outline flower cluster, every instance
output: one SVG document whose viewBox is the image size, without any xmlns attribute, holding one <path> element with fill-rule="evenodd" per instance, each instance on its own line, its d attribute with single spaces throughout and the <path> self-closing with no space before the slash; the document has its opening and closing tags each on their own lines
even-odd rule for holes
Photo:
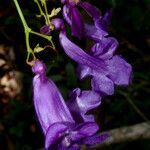
<svg viewBox="0 0 150 150">
<path fill-rule="evenodd" d="M 91 80 L 91 89 L 83 91 L 79 88 L 75 88 L 69 95 L 69 100 L 65 102 L 59 90 L 56 86 L 52 80 L 46 78 L 45 73 L 46 67 L 42 61 L 38 60 L 33 64 L 32 71 L 36 74 L 33 81 L 34 101 L 35 109 L 40 123 L 44 133 L 45 137 L 45 149 L 57 150 L 77 150 L 81 149 L 81 145 L 86 145 L 90 147 L 95 144 L 102 142 L 108 138 L 108 135 L 104 134 L 96 134 L 99 128 L 94 119 L 94 115 L 90 114 L 87 114 L 89 111 L 97 107 L 101 104 L 101 97 L 108 95 L 112 95 L 114 92 L 114 87 L 117 85 L 128 85 L 130 81 L 132 69 L 130 64 L 128 64 L 121 56 L 114 54 L 118 46 L 118 42 L 114 37 L 110 37 L 107 31 L 108 26 L 112 15 L 111 11 L 106 12 L 103 17 L 99 9 L 87 2 L 83 2 L 79 0 L 60 0 L 63 5 L 63 15 L 64 19 L 69 25 L 71 27 L 72 35 L 80 39 L 87 39 L 95 41 L 90 50 L 87 52 L 71 41 L 69 39 L 67 36 L 63 20 L 59 18 L 55 18 L 51 20 L 51 24 L 53 25 L 54 29 L 59 31 L 59 37 L 60 43 L 63 48 L 65 53 L 73 60 L 78 63 L 77 74 L 80 79 L 90 76 Z M 78 9 L 79 7 L 83 9 L 93 20 L 92 24 L 85 23 Z M 50 31 L 46 30 L 47 26 L 43 26 L 40 31 L 46 34 Z"/>
<path fill-rule="evenodd" d="M 45 75 L 45 71 L 46 67 L 42 62 L 37 60 L 33 66 L 32 70 L 36 75 L 33 80 L 34 99 L 34 103 L 37 115 L 42 128 L 45 135 L 45 149 L 49 148 L 55 150 L 59 149 L 68 150 L 80 150 L 80 145 L 84 144 L 90 146 L 94 144 L 99 143 L 105 140 L 109 136 L 105 134 L 100 135 L 96 135 L 96 133 L 99 129 L 98 125 L 94 121 L 94 115 L 86 115 L 86 112 L 100 105 L 101 101 L 100 100 L 100 95 L 93 91 L 82 91 L 78 88 L 74 89 L 71 93 L 67 105 L 63 98 L 58 89 L 52 80 L 48 80 Z"/>
</svg>

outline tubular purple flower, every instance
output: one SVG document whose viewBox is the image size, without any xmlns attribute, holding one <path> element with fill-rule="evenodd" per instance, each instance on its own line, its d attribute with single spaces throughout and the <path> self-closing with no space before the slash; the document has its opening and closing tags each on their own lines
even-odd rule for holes
<svg viewBox="0 0 150 150">
<path fill-rule="evenodd" d="M 72 3 L 66 3 L 68 4 L 64 5 L 63 10 L 63 15 L 68 24 L 71 26 L 72 35 L 79 38 L 80 39 L 84 37 L 84 27 L 83 20 L 81 15 L 76 7 L 76 5 L 72 5 Z"/>
<path fill-rule="evenodd" d="M 84 144 L 91 145 L 88 143 L 93 143 L 93 139 L 94 140 L 96 135 L 95 134 L 98 130 L 99 128 L 97 124 L 92 120 L 88 121 L 83 120 L 81 123 L 78 123 L 72 116 L 69 109 L 65 103 L 63 98 L 58 89 L 52 80 L 46 78 L 45 73 L 46 68 L 44 64 L 41 61 L 37 60 L 32 68 L 32 71 L 36 74 L 33 80 L 34 103 L 34 104 L 37 115 L 38 118 L 42 128 L 45 135 L 45 149 L 48 150 L 49 148 L 53 150 L 59 150 L 63 149 L 67 150 L 74 149 L 80 150 L 80 145 Z M 79 102 L 80 103 L 80 107 L 81 109 L 78 111 L 84 111 L 81 116 L 84 116 L 84 113 L 92 108 L 97 107 L 100 103 L 100 99 L 98 100 L 99 96 L 95 94 L 92 94 L 92 91 L 86 91 L 81 94 Z M 100 140 L 97 140 L 97 143 L 104 141 L 98 136 Z M 89 100 L 85 101 L 85 97 L 88 95 L 89 96 Z M 94 103 L 96 104 L 92 103 L 92 98 Z M 82 107 L 81 106 L 82 104 L 84 106 Z"/>
<path fill-rule="evenodd" d="M 112 15 L 112 10 L 107 11 L 104 16 L 101 15 L 101 11 L 96 7 L 87 2 L 78 1 L 72 0 L 66 0 L 64 3 L 64 1 L 61 3 L 65 4 L 63 8 L 63 14 L 64 18 L 71 27 L 72 34 L 76 37 L 80 38 L 78 39 L 84 38 L 86 37 L 91 39 L 97 41 L 101 40 L 102 38 L 107 36 L 109 34 L 105 31 L 107 31 L 107 28 L 110 23 L 110 22 Z M 84 9 L 91 18 L 92 16 L 93 21 L 94 21 L 93 25 L 91 25 L 84 23 L 79 11 L 78 12 L 77 6 L 78 6 Z"/>
<path fill-rule="evenodd" d="M 44 64 L 40 61 L 36 61 L 32 69 L 32 70 L 36 75 L 33 80 L 33 87 L 34 99 L 34 103 L 36 111 L 38 117 L 43 130 L 45 134 L 46 134 L 48 127 L 52 124 L 56 122 L 74 122 L 74 121 L 61 95 L 58 89 L 52 80 L 48 80 L 45 75 L 45 70 L 46 68 Z"/>
<path fill-rule="evenodd" d="M 82 49 L 70 41 L 62 31 L 60 34 L 60 42 L 65 52 L 68 56 L 79 64 L 78 69 L 78 74 L 80 78 L 81 79 L 86 77 L 87 76 L 91 76 L 92 78 L 91 82 L 92 88 L 94 91 L 107 95 L 112 95 L 114 92 L 114 84 L 119 85 L 129 85 L 132 69 L 131 65 L 127 63 L 124 59 L 117 55 L 113 56 L 114 53 L 118 45 L 118 43 L 116 39 L 110 37 L 106 38 L 104 38 L 93 46 L 90 54 L 85 53 Z"/>
<path fill-rule="evenodd" d="M 84 26 L 83 21 L 81 15 L 76 7 L 68 4 L 66 4 L 65 6 L 64 4 L 63 11 L 63 16 L 67 22 L 71 27 L 72 35 L 79 38 L 80 39 L 84 37 Z"/>
</svg>

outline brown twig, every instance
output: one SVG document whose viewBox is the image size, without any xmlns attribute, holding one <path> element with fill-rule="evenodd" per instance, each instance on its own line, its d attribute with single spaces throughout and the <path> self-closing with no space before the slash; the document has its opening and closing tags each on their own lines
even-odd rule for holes
<svg viewBox="0 0 150 150">
<path fill-rule="evenodd" d="M 119 128 L 104 132 L 104 133 L 109 134 L 110 137 L 104 142 L 93 147 L 92 149 L 98 149 L 103 147 L 110 146 L 110 145 L 124 142 L 133 141 L 140 139 L 150 139 L 150 122 L 143 122 L 145 123 L 141 123 L 131 126 Z"/>
</svg>

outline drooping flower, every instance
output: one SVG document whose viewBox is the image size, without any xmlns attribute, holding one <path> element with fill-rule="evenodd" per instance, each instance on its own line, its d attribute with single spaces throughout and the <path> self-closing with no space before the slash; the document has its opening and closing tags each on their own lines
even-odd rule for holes
<svg viewBox="0 0 150 150">
<path fill-rule="evenodd" d="M 64 4 L 63 9 L 63 15 L 68 24 L 71 26 L 72 35 L 78 37 L 80 39 L 84 37 L 84 26 L 82 17 L 77 7 L 77 6 L 80 2 L 80 0 L 62 0 L 61 2 Z"/>
<path fill-rule="evenodd" d="M 80 39 L 80 38 L 84 38 L 86 37 L 91 38 L 95 40 L 100 39 L 103 37 L 108 35 L 108 33 L 106 31 L 106 29 L 110 21 L 112 15 L 112 11 L 107 11 L 103 17 L 102 18 L 101 12 L 98 8 L 94 6 L 87 2 L 83 2 L 79 0 L 62 0 L 61 2 L 64 4 L 63 9 L 63 14 L 64 18 L 71 27 L 72 34 Z M 79 10 L 78 11 L 78 7 L 80 7 L 84 9 L 87 13 L 93 19 L 94 23 L 93 25 L 88 24 L 83 22 L 83 20 Z"/>
<path fill-rule="evenodd" d="M 69 103 L 68 106 L 67 106 L 63 98 L 58 89 L 52 80 L 46 78 L 45 73 L 45 69 L 46 69 L 45 65 L 41 61 L 37 60 L 34 65 L 32 69 L 32 71 L 36 74 L 33 80 L 34 103 L 35 108 L 37 115 L 45 136 L 45 149 L 48 150 L 48 149 L 55 150 L 74 150 L 72 149 L 78 150 L 80 149 L 80 145 L 84 144 L 88 146 L 104 141 L 108 136 L 109 135 L 95 135 L 99 128 L 97 124 L 94 121 L 93 117 L 89 118 L 85 114 L 88 110 L 92 109 L 100 105 L 100 96 L 94 92 L 90 91 L 84 91 L 80 93 L 80 89 L 75 90 L 78 91 L 78 95 L 79 100 L 78 101 L 76 96 L 70 96 L 72 103 L 76 103 L 77 100 L 79 105 L 75 105 L 79 108 L 77 108 L 79 117 L 83 118 L 81 122 L 79 123 L 74 116 L 73 117 L 70 111 L 73 109 L 69 109 Z M 86 102 L 86 100 L 87 94 L 89 97 Z"/>
<path fill-rule="evenodd" d="M 129 64 L 123 59 L 118 55 L 113 56 L 114 53 L 118 45 L 118 44 L 117 40 L 111 37 L 105 38 L 97 43 L 93 46 L 90 53 L 88 54 L 78 46 L 70 41 L 66 36 L 65 32 L 61 32 L 59 36 L 60 38 L 60 42 L 65 52 L 68 56 L 79 64 L 78 71 L 79 76 L 81 79 L 85 77 L 90 76 L 92 77 L 91 84 L 94 91 L 107 95 L 112 95 L 114 92 L 114 85 L 127 85 L 129 84 L 132 70 L 131 65 Z"/>
</svg>

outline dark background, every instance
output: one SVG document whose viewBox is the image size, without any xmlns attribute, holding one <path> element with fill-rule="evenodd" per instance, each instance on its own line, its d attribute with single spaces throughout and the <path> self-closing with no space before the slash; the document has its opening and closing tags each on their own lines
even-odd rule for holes
<svg viewBox="0 0 150 150">
<path fill-rule="evenodd" d="M 149 87 L 150 79 L 150 54 L 149 56 L 150 40 L 149 32 L 150 26 L 150 0 L 93 0 L 90 2 L 102 10 L 102 14 L 109 9 L 113 9 L 113 16 L 109 31 L 110 35 L 116 37 L 120 44 L 117 53 L 123 56 L 133 67 L 132 84 L 127 87 L 117 87 L 114 95 L 103 98 L 102 105 L 95 112 L 97 121 L 101 127 L 101 131 L 137 124 L 146 121 L 135 110 L 133 104 L 148 118 L 150 118 L 149 109 L 150 111 L 150 85 Z M 5 52 L 2 54 L 0 50 L 0 58 L 6 61 L 8 67 L 0 66 L 0 80 L 12 72 L 19 72 L 21 75 L 21 81 L 18 85 L 20 92 L 11 97 L 8 90 L 4 92 L 4 86 L 0 85 L 0 150 L 39 150 L 43 147 L 44 139 L 41 129 L 36 117 L 33 105 L 32 96 L 32 81 L 33 75 L 29 66 L 25 63 L 26 55 L 26 51 L 23 28 L 20 19 L 13 3 L 13 1 L 5 0 L 0 0 L 0 44 L 3 48 Z M 76 64 L 65 55 L 59 45 L 58 40 L 58 34 L 54 32 L 54 41 L 57 46 L 58 55 L 50 49 L 47 49 L 43 52 L 36 55 L 47 63 L 48 68 L 47 75 L 52 78 L 60 89 L 65 99 L 67 99 L 68 91 L 76 87 L 80 87 L 85 90 L 89 85 L 89 79 L 79 82 L 75 74 L 75 68 Z M 32 29 L 38 31 L 43 24 L 43 20 L 38 19 L 35 15 L 39 13 L 36 5 L 33 1 L 19 0 L 20 5 L 24 13 L 27 22 Z M 111 146 L 106 148 L 108 150 L 118 150 L 135 149 L 150 150 L 150 140 L 141 140 L 143 139 L 133 142 L 128 142 Z M 32 47 L 38 42 L 46 44 L 45 40 L 32 36 L 31 36 L 30 42 Z M 51 10 L 53 6 L 60 6 L 60 3 L 49 0 L 48 8 Z M 88 44 L 85 40 L 81 42 L 73 38 L 80 46 Z M 10 55 L 8 51 L 14 51 Z"/>
</svg>

